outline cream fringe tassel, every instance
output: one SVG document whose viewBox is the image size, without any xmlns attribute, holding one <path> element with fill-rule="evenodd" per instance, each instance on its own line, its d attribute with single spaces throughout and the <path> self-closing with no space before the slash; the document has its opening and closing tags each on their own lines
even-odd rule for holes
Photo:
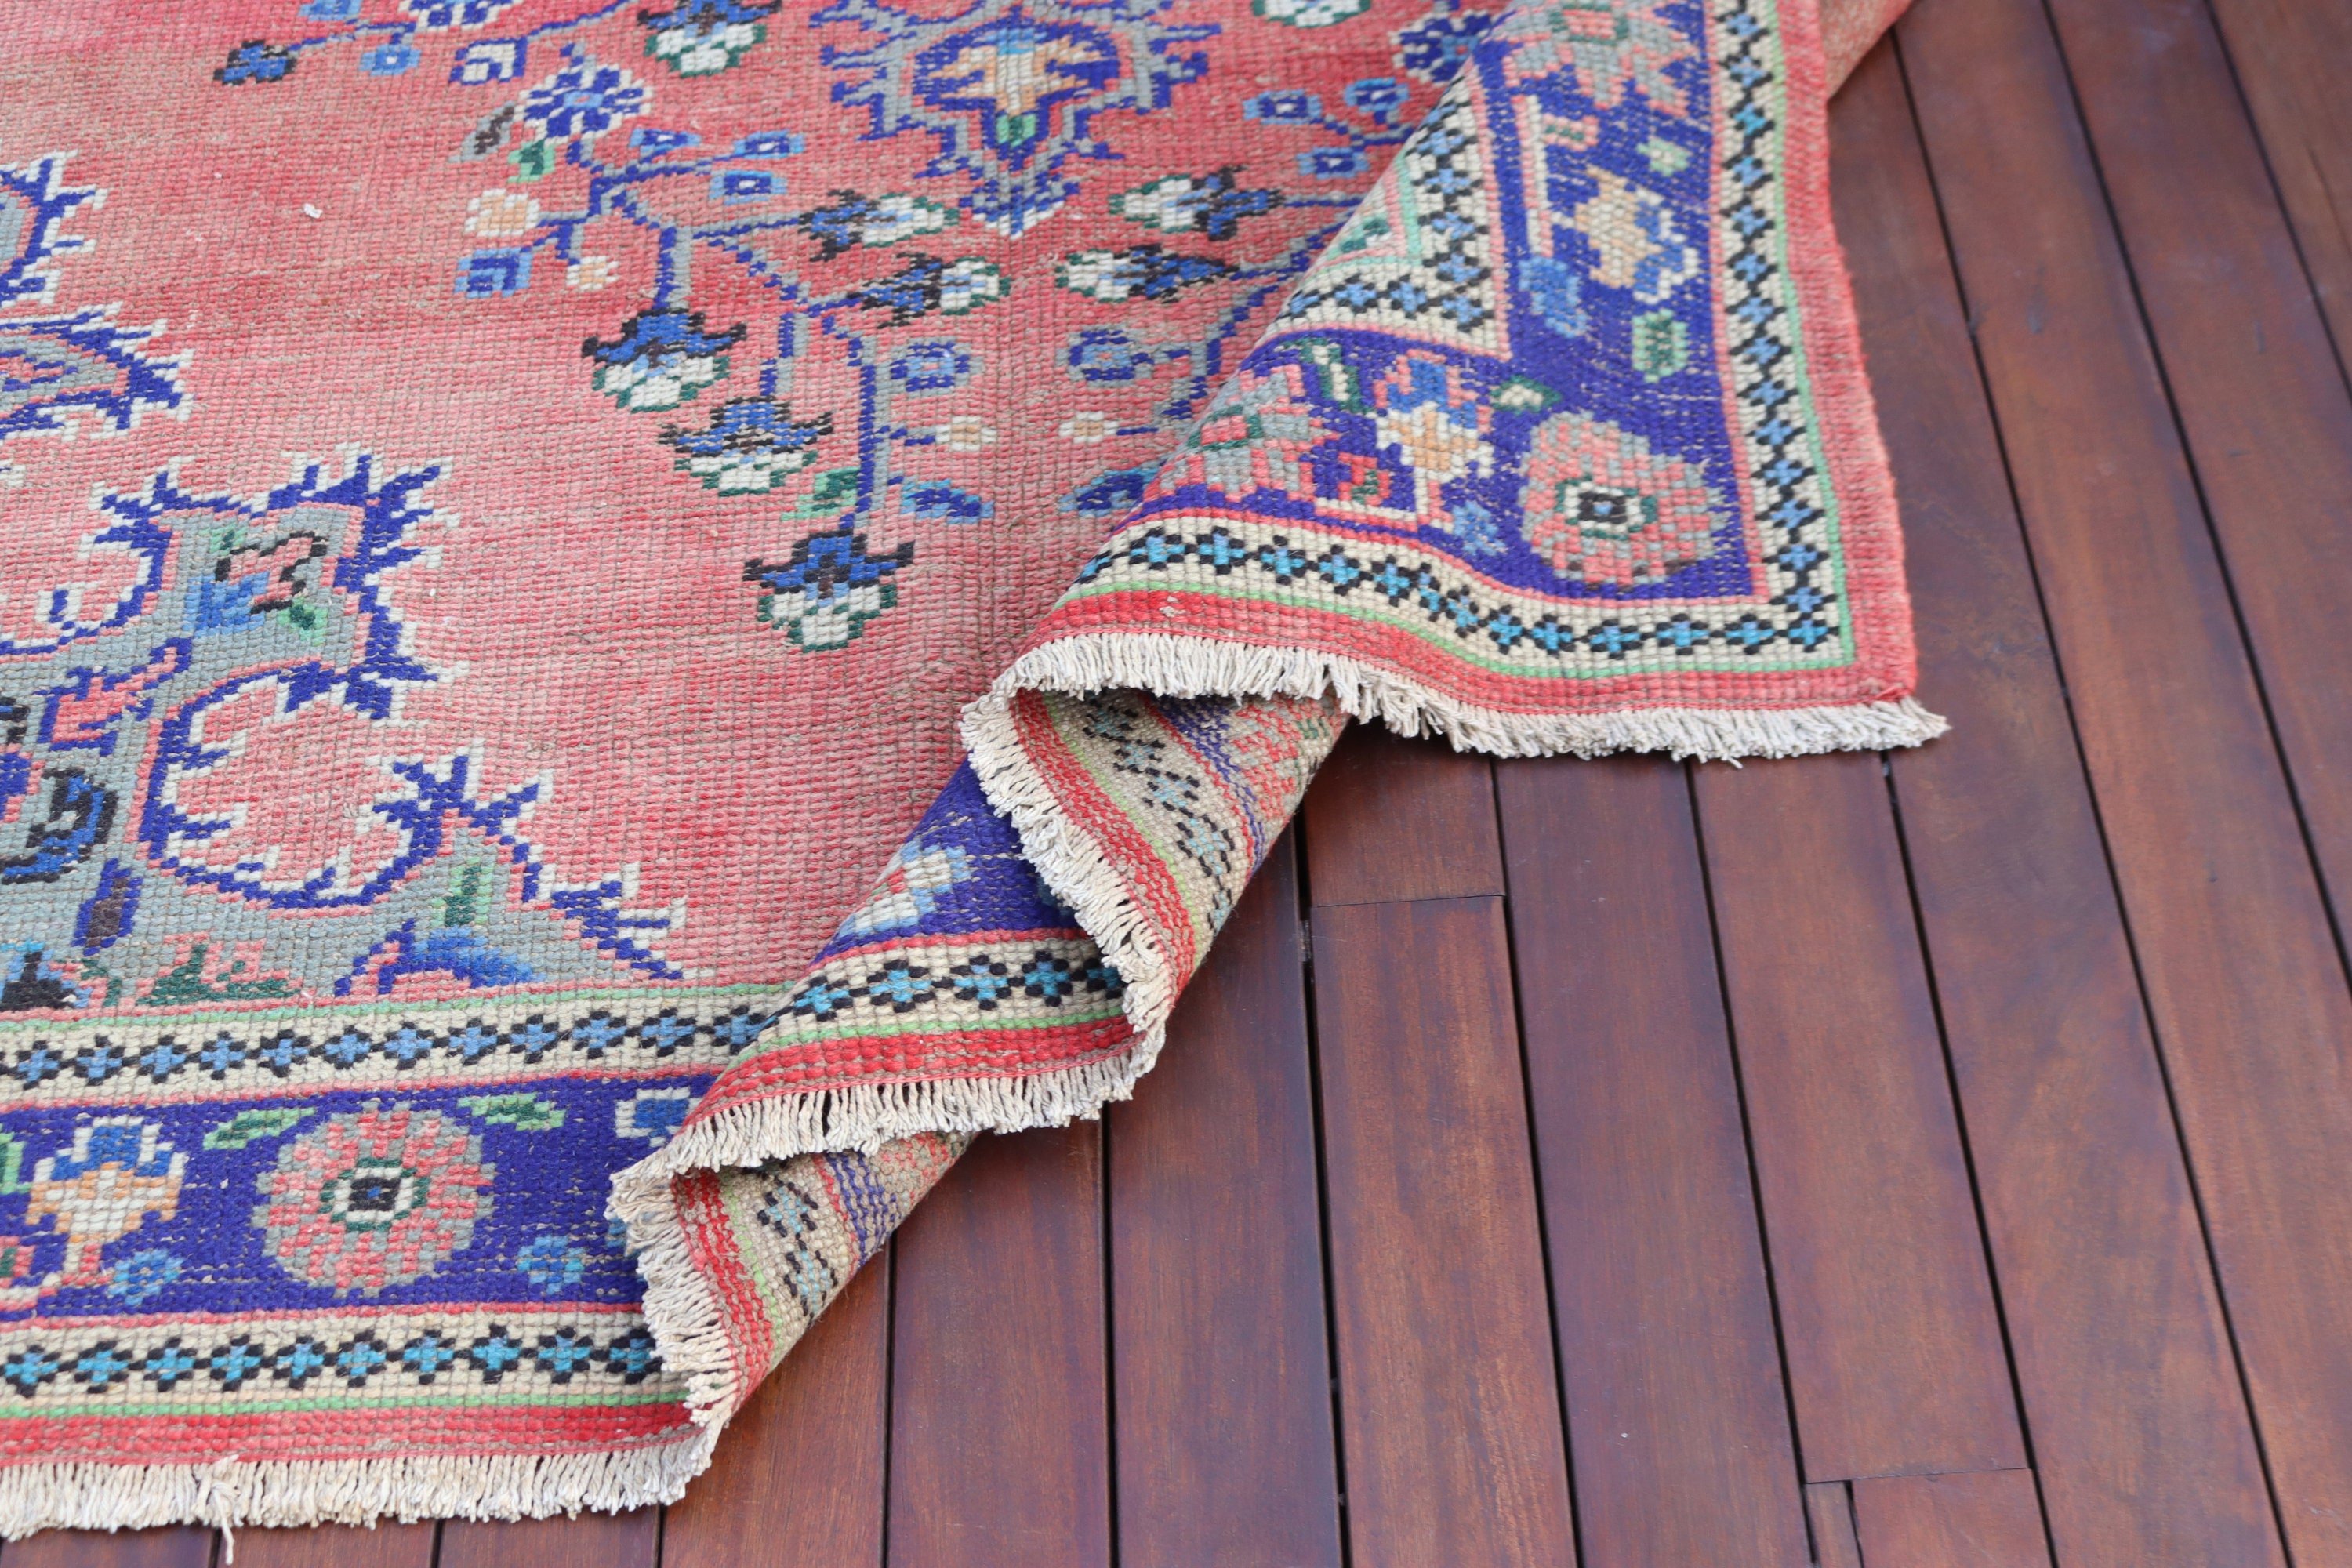
<svg viewBox="0 0 2352 1568">
<path fill-rule="evenodd" d="M 232 1456 L 207 1465 L 31 1464 L 0 1468 L 0 1534 L 11 1539 L 49 1529 L 118 1530 L 190 1522 L 223 1530 L 439 1518 L 514 1520 L 593 1510 L 620 1510 L 678 1499 L 691 1478 L 707 1467 L 716 1432 L 700 1427 L 660 1445 L 612 1452 L 551 1455 L 409 1457 L 329 1461 L 245 1461 Z"/>
<path fill-rule="evenodd" d="M 1944 733 L 1948 724 L 1909 698 L 1880 702 L 1754 709 L 1664 707 L 1579 715 L 1514 713 L 1460 701 L 1385 669 L 1327 652 L 1240 644 L 1172 633 L 1080 635 L 1056 640 L 1025 653 L 997 679 L 989 695 L 965 710 L 968 742 L 975 713 L 1029 688 L 1081 696 L 1113 688 L 1136 688 L 1164 697 L 1331 697 L 1351 717 L 1380 721 L 1402 735 L 1443 734 L 1457 748 L 1511 758 L 1566 754 L 1591 757 L 1626 750 L 1704 760 L 1793 756 L 1843 750 L 1883 750 L 1916 746 Z"/>
</svg>

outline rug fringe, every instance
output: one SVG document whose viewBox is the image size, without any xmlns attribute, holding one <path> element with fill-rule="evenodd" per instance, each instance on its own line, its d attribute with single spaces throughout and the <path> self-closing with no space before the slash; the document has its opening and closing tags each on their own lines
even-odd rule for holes
<svg viewBox="0 0 2352 1568">
<path fill-rule="evenodd" d="M 689 1427 L 685 1436 L 654 1446 L 622 1450 L 550 1455 L 407 1457 L 329 1461 L 244 1461 L 232 1457 L 203 1465 L 36 1463 L 0 1468 L 0 1536 L 11 1540 L 49 1529 L 121 1531 L 188 1522 L 216 1529 L 295 1527 L 329 1523 L 369 1525 L 380 1519 L 519 1520 L 591 1511 L 618 1511 L 676 1500 L 708 1463 L 715 1432 Z"/>
<path fill-rule="evenodd" d="M 1508 757 L 1567 754 L 1590 757 L 1624 751 L 1660 752 L 1679 758 L 1724 761 L 1917 746 L 1945 732 L 1948 723 L 1908 697 L 1861 703 L 1796 705 L 1774 709 L 1661 707 L 1586 714 L 1515 713 L 1466 702 L 1378 667 L 1318 650 L 1247 645 L 1180 634 L 1103 633 L 1066 637 L 1025 652 L 997 680 L 989 694 L 965 710 L 968 744 L 974 715 L 1027 688 L 1082 696 L 1114 688 L 1139 688 L 1164 697 L 1332 697 L 1350 717 L 1381 721 L 1402 735 L 1442 734 L 1457 748 Z M 992 786 L 988 795 L 1000 810 L 1009 809 Z"/>
</svg>

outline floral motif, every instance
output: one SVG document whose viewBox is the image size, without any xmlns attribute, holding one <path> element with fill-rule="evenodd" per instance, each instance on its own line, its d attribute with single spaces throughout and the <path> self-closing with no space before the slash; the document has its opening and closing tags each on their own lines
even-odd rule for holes
<svg viewBox="0 0 2352 1568">
<path fill-rule="evenodd" d="M 1652 110 L 1678 117 L 1688 111 L 1685 95 L 1667 75 L 1667 66 L 1697 57 L 1692 43 L 1657 13 L 1666 0 L 1531 0 L 1508 11 L 1495 36 L 1509 44 L 1506 75 L 1514 86 L 1548 77 L 1566 68 L 1573 71 L 1579 89 L 1602 110 L 1619 107 L 1628 84 L 1640 88 Z"/>
<path fill-rule="evenodd" d="M 517 1251 L 514 1266 L 545 1296 L 555 1298 L 584 1278 L 587 1263 L 586 1251 L 570 1237 L 552 1231 L 541 1233 Z"/>
<path fill-rule="evenodd" d="M 646 30 L 646 54 L 667 64 L 682 78 L 714 74 L 735 66 L 766 37 L 765 20 L 777 10 L 780 0 L 683 0 L 667 10 L 648 9 L 638 14 L 639 24 Z"/>
<path fill-rule="evenodd" d="M 249 39 L 232 49 L 225 64 L 214 72 L 215 79 L 228 86 L 271 82 L 283 79 L 295 68 L 296 58 L 291 50 L 271 46 L 264 39 Z"/>
<path fill-rule="evenodd" d="M 583 58 L 564 68 L 523 95 L 520 115 L 544 135 L 556 138 L 593 137 L 644 111 L 648 98 L 646 88 L 620 68 Z"/>
<path fill-rule="evenodd" d="M 1167 233 L 1200 233 L 1217 240 L 1230 239 L 1237 233 L 1239 219 L 1268 213 L 1283 204 L 1281 194 L 1276 190 L 1239 188 L 1235 182 L 1239 165 L 1229 165 L 1203 174 L 1169 174 L 1112 196 L 1110 212 L 1129 221 Z"/>
<path fill-rule="evenodd" d="M 961 174 L 971 183 L 964 207 L 1008 236 L 1017 237 L 1060 209 L 1079 186 L 1065 171 L 1073 159 L 1107 159 L 1118 155 L 1092 132 L 1094 119 L 1108 110 L 1145 113 L 1166 106 L 1175 87 L 1201 76 L 1206 61 L 1174 47 L 1213 35 L 1214 24 L 1171 25 L 1162 18 L 1171 0 L 1097 0 L 1043 16 L 1031 10 L 1032 0 L 973 0 L 944 27 L 934 8 L 892 0 L 833 0 L 814 20 L 856 23 L 877 40 L 870 47 L 829 49 L 827 62 L 848 76 L 835 92 L 841 102 L 868 110 L 876 137 L 921 131 L 935 139 L 940 152 L 929 173 Z"/>
<path fill-rule="evenodd" d="M 898 193 L 868 197 L 851 191 L 835 191 L 833 202 L 801 215 L 797 224 L 820 242 L 818 259 L 830 259 L 854 247 L 887 247 L 947 229 L 956 221 L 953 212 L 924 198 Z"/>
<path fill-rule="evenodd" d="M 1307 404 L 1299 367 L 1285 364 L 1264 371 L 1242 370 L 1219 392 L 1185 443 L 1163 463 L 1151 486 L 1154 494 L 1167 494 L 1187 484 L 1203 484 L 1237 499 L 1263 487 L 1301 495 L 1312 493 L 1302 465 L 1307 453 L 1327 435 Z"/>
<path fill-rule="evenodd" d="M 726 376 L 730 369 L 727 351 L 742 339 L 746 330 L 740 323 L 716 333 L 705 330 L 702 313 L 680 309 L 660 309 L 643 311 L 626 321 L 614 342 L 586 339 L 582 353 L 595 364 L 591 384 L 626 412 L 663 411 L 695 399 L 704 387 Z"/>
<path fill-rule="evenodd" d="M 1532 437 L 1521 500 L 1524 536 L 1534 552 L 1562 577 L 1628 587 L 1657 581 L 1709 555 L 1718 521 L 1705 478 L 1695 466 L 1680 458 L 1654 452 L 1640 436 L 1572 411 L 1557 415 L 1538 427 Z"/>
<path fill-rule="evenodd" d="M 1123 303 L 1135 300 L 1166 300 L 1192 285 L 1228 276 L 1234 269 L 1229 264 L 1213 258 L 1169 252 L 1156 243 L 1119 249 L 1094 249 L 1070 253 L 1061 263 L 1055 275 L 1062 287 L 1106 303 Z"/>
<path fill-rule="evenodd" d="M 176 1213 L 185 1175 L 185 1156 L 163 1141 L 161 1126 L 136 1116 L 114 1116 L 79 1123 L 68 1152 L 45 1157 L 33 1166 L 26 1213 L 28 1223 L 48 1218 L 67 1242 L 59 1286 L 103 1284 L 111 1277 L 101 1265 L 102 1247 L 139 1228 L 148 1215 L 169 1221 Z"/>
<path fill-rule="evenodd" d="M 489 1215 L 495 1167 L 484 1162 L 479 1137 L 440 1113 L 396 1104 L 386 1110 L 373 1102 L 361 1110 L 336 1116 L 284 1148 L 276 1165 L 257 1179 L 265 1201 L 253 1210 L 269 1257 L 297 1281 L 331 1289 L 339 1296 L 373 1295 L 425 1277 L 471 1243 L 476 1225 Z"/>
<path fill-rule="evenodd" d="M 852 524 L 802 539 L 784 563 L 772 565 L 756 558 L 746 565 L 745 579 L 762 586 L 759 618 L 784 628 L 794 646 L 813 651 L 841 647 L 856 639 L 868 623 L 898 602 L 893 575 L 913 560 L 914 545 L 908 541 L 887 554 L 875 555 Z"/>
<path fill-rule="evenodd" d="M 161 1248 L 149 1248 L 131 1255 L 113 1267 L 106 1293 L 134 1308 L 142 1305 L 179 1280 L 184 1272 L 184 1263 L 175 1255 Z"/>
<path fill-rule="evenodd" d="M 1572 226 L 1591 244 L 1601 261 L 1591 276 L 1601 283 L 1631 291 L 1638 302 L 1658 304 L 1697 274 L 1701 261 L 1697 247 L 1686 238 L 1666 198 L 1602 168 L 1592 172 L 1599 192 L 1573 210 Z"/>
<path fill-rule="evenodd" d="M 698 431 L 674 426 L 666 427 L 660 438 L 677 452 L 676 468 L 697 476 L 705 488 L 724 494 L 755 494 L 774 490 L 790 476 L 810 467 L 816 459 L 816 444 L 834 429 L 829 414 L 805 420 L 794 418 L 788 403 L 766 398 L 737 398 L 714 408 L 708 427 Z"/>
<path fill-rule="evenodd" d="M 1475 44 L 1493 24 L 1494 16 L 1483 11 L 1461 12 L 1458 0 L 1442 0 L 1438 7 L 1422 20 L 1404 28 L 1396 35 L 1396 60 L 1401 68 L 1424 82 L 1440 85 L 1450 82 L 1458 73 Z"/>
<path fill-rule="evenodd" d="M 951 339 L 929 339 L 908 343 L 890 362 L 889 374 L 893 382 L 908 394 L 924 395 L 947 391 L 966 384 L 975 365 L 971 353 Z"/>
<path fill-rule="evenodd" d="M 1449 516 L 1440 489 L 1455 479 L 1491 471 L 1494 452 L 1486 436 L 1492 415 L 1456 369 L 1433 353 L 1414 350 L 1399 358 L 1373 388 L 1377 438 L 1382 448 L 1392 448 L 1412 471 L 1415 510 L 1435 525 L 1445 525 Z"/>
</svg>

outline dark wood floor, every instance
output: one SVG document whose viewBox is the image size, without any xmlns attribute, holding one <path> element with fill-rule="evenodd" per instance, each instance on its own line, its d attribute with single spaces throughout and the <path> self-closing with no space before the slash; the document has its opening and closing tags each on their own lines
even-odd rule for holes
<svg viewBox="0 0 2352 1568">
<path fill-rule="evenodd" d="M 1927 697 L 1956 731 L 1923 752 L 1732 767 L 1485 761 L 1355 734 L 1187 996 L 1165 1064 L 1105 1125 L 990 1142 L 964 1163 L 736 1424 L 711 1472 L 665 1514 L 520 1525 L 239 1534 L 237 1562 L 257 1568 L 621 1568 L 1570 1564 L 1612 1568 L 2352 1565 L 2352 1017 L 2339 930 L 2352 874 L 2352 405 L 2333 344 L 2352 336 L 2352 5 L 2310 0 L 1925 0 L 1835 105 L 1836 196 L 1909 537 Z M 4 1564 L 204 1564 L 216 1543 L 194 1531 L 10 1545 Z"/>
</svg>

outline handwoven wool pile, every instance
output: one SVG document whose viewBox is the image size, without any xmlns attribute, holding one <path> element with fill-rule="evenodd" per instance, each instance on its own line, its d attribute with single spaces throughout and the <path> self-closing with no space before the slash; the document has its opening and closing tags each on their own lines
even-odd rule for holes
<svg viewBox="0 0 2352 1568">
<path fill-rule="evenodd" d="M 0 1528 L 526 1515 L 677 1497 L 730 1414 L 975 1133 L 1088 1115 L 1150 1067 L 1175 997 L 1349 715 L 1507 753 L 1648 748 L 1720 757 L 1916 743 L 1940 726 L 1916 705 L 1894 512 L 1826 204 L 1824 56 L 1811 0 L 263 0 L 184 6 L 63 0 L 0 16 Z"/>
</svg>

